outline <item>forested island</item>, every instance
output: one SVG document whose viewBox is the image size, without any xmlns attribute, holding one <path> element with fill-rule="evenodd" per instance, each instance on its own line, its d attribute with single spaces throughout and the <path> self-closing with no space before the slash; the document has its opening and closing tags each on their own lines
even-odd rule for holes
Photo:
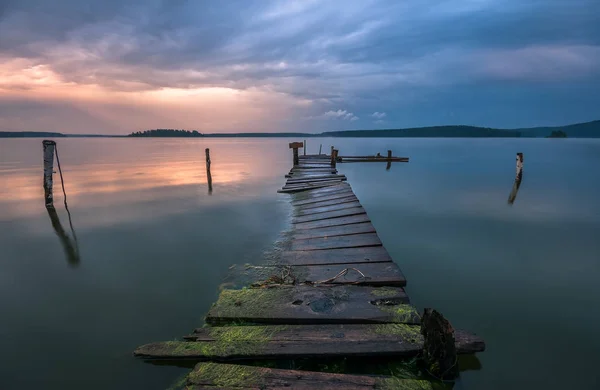
<svg viewBox="0 0 600 390">
<path fill-rule="evenodd" d="M 203 137 L 203 134 L 196 130 L 170 129 L 156 129 L 154 130 L 150 130 L 134 132 L 128 135 L 130 137 Z"/>
<path fill-rule="evenodd" d="M 565 131 L 558 130 L 556 131 L 552 131 L 552 133 L 548 136 L 545 138 L 567 138 L 567 133 L 563 132 Z"/>
</svg>

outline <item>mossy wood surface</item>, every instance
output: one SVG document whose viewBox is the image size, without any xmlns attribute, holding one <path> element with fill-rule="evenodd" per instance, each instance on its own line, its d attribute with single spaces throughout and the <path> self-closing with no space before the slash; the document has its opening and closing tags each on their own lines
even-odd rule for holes
<svg viewBox="0 0 600 390">
<path fill-rule="evenodd" d="M 436 384 L 425 380 L 399 379 L 390 377 L 337 374 L 292 370 L 287 370 L 216 363 L 199 363 L 189 375 L 187 383 L 188 389 L 259 389 L 263 390 L 272 389 L 298 389 L 303 390 L 326 389 L 337 390 L 374 389 L 389 390 L 393 389 L 402 390 L 436 390 Z"/>
<path fill-rule="evenodd" d="M 224 324 L 242 321 L 263 324 L 312 324 L 335 323 L 382 323 L 389 322 L 415 324 L 419 324 L 419 315 L 415 308 L 406 304 L 410 301 L 403 289 L 397 287 L 341 286 L 314 287 L 309 286 L 295 286 L 291 287 L 267 288 L 254 288 L 239 290 L 223 290 L 206 317 L 206 322 L 210 324 Z"/>
<path fill-rule="evenodd" d="M 397 324 L 359 325 L 344 324 L 342 325 L 294 325 L 272 326 L 242 326 L 203 328 L 196 329 L 194 333 L 184 338 L 188 341 L 171 341 L 148 344 L 140 347 L 133 353 L 137 356 L 150 359 L 162 359 L 166 360 L 179 359 L 214 360 L 265 359 L 288 359 L 318 357 L 340 357 L 365 356 L 380 357 L 384 356 L 409 357 L 419 354 L 423 346 L 423 337 L 420 333 L 420 325 Z M 457 352 L 461 354 L 470 354 L 483 351 L 485 347 L 483 340 L 477 336 L 457 330 L 455 338 Z"/>
</svg>

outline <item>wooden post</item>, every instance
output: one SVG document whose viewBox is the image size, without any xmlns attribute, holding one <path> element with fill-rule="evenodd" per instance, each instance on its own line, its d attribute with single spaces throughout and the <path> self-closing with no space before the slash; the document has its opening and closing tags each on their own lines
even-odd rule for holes
<svg viewBox="0 0 600 390">
<path fill-rule="evenodd" d="M 44 175 L 43 184 L 45 195 L 45 205 L 48 207 L 53 207 L 53 167 L 55 148 L 56 144 L 55 141 L 47 140 L 43 140 L 43 162 L 44 166 L 43 169 Z"/>
<path fill-rule="evenodd" d="M 303 142 L 291 142 L 293 143 L 289 143 L 289 148 L 292 149 L 293 149 L 293 165 L 295 166 L 299 165 L 299 161 L 298 148 L 302 148 L 304 146 Z"/>
<path fill-rule="evenodd" d="M 391 168 L 391 164 L 392 160 L 391 161 L 392 155 L 392 151 L 390 150 L 388 150 L 388 152 L 387 156 L 388 160 L 386 168 L 386 170 L 389 170 Z"/>
<path fill-rule="evenodd" d="M 303 154 L 306 155 L 306 140 L 304 140 L 303 143 Z"/>
<path fill-rule="evenodd" d="M 331 150 L 330 155 L 333 155 L 334 146 L 331 146 Z"/>
<path fill-rule="evenodd" d="M 337 149 L 333 149 L 332 151 L 331 162 L 331 167 L 334 168 L 336 167 L 338 151 Z"/>
<path fill-rule="evenodd" d="M 211 167 L 210 153 L 209 148 L 205 148 L 206 162 L 207 175 L 208 187 L 208 191 L 211 195 L 213 190 L 212 185 L 212 178 L 211 171 L 210 167 Z"/>
<path fill-rule="evenodd" d="M 322 144 L 320 144 L 319 153 L 319 155 L 321 155 L 322 149 Z"/>
<path fill-rule="evenodd" d="M 454 330 L 448 320 L 440 313 L 430 308 L 426 308 L 422 317 L 421 326 L 421 333 L 424 337 L 423 352 L 423 358 L 428 370 L 430 374 L 442 380 L 447 379 L 452 379 L 458 376 L 458 364 L 455 343 Z"/>
<path fill-rule="evenodd" d="M 516 162 L 516 175 L 512 190 L 509 196 L 508 202 L 511 206 L 516 199 L 517 194 L 520 187 L 523 175 L 523 162 L 524 158 L 523 153 L 517 153 Z"/>
</svg>

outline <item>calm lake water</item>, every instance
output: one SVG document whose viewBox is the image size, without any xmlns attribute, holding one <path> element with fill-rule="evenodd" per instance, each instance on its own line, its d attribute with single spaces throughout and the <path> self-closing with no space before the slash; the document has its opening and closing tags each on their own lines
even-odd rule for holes
<svg viewBox="0 0 600 390">
<path fill-rule="evenodd" d="M 78 240 L 79 257 L 70 254 L 54 227 L 43 201 L 41 139 L 0 139 L 0 389 L 164 389 L 187 370 L 181 368 L 149 365 L 130 356 L 135 347 L 146 342 L 177 339 L 203 323 L 203 316 L 214 301 L 231 264 L 259 263 L 262 255 L 288 226 L 290 213 L 289 196 L 277 193 L 291 164 L 290 139 L 58 139 L 59 151 L 72 220 Z M 309 154 L 336 144 L 341 154 L 371 154 L 392 149 L 395 155 L 410 156 L 410 164 L 395 163 L 388 172 L 383 164 L 341 164 L 338 169 L 346 174 L 386 247 L 408 278 L 407 290 L 415 306 L 437 308 L 457 326 L 484 336 L 488 350 L 478 355 L 480 362 L 464 373 L 454 389 L 599 389 L 600 381 L 600 140 L 512 139 L 308 139 Z M 524 179 L 514 205 L 506 204 L 515 176 L 515 152 L 525 153 Z M 70 235 L 69 220 L 62 201 L 59 176 L 55 175 L 55 202 L 61 227 Z M 208 193 L 204 156 L 204 148 L 211 148 L 213 192 Z"/>
</svg>

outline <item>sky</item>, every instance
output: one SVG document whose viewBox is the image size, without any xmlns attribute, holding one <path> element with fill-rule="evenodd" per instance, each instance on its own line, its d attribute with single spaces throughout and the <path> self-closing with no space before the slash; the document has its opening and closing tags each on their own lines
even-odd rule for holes
<svg viewBox="0 0 600 390">
<path fill-rule="evenodd" d="M 123 134 L 152 128 L 181 128 L 203 132 L 318 132 L 331 130 L 393 128 L 457 124 L 510 128 L 567 124 L 600 119 L 600 0 L 247 0 L 54 0 L 0 0 L 0 131 L 53 131 L 84 134 Z"/>
</svg>

